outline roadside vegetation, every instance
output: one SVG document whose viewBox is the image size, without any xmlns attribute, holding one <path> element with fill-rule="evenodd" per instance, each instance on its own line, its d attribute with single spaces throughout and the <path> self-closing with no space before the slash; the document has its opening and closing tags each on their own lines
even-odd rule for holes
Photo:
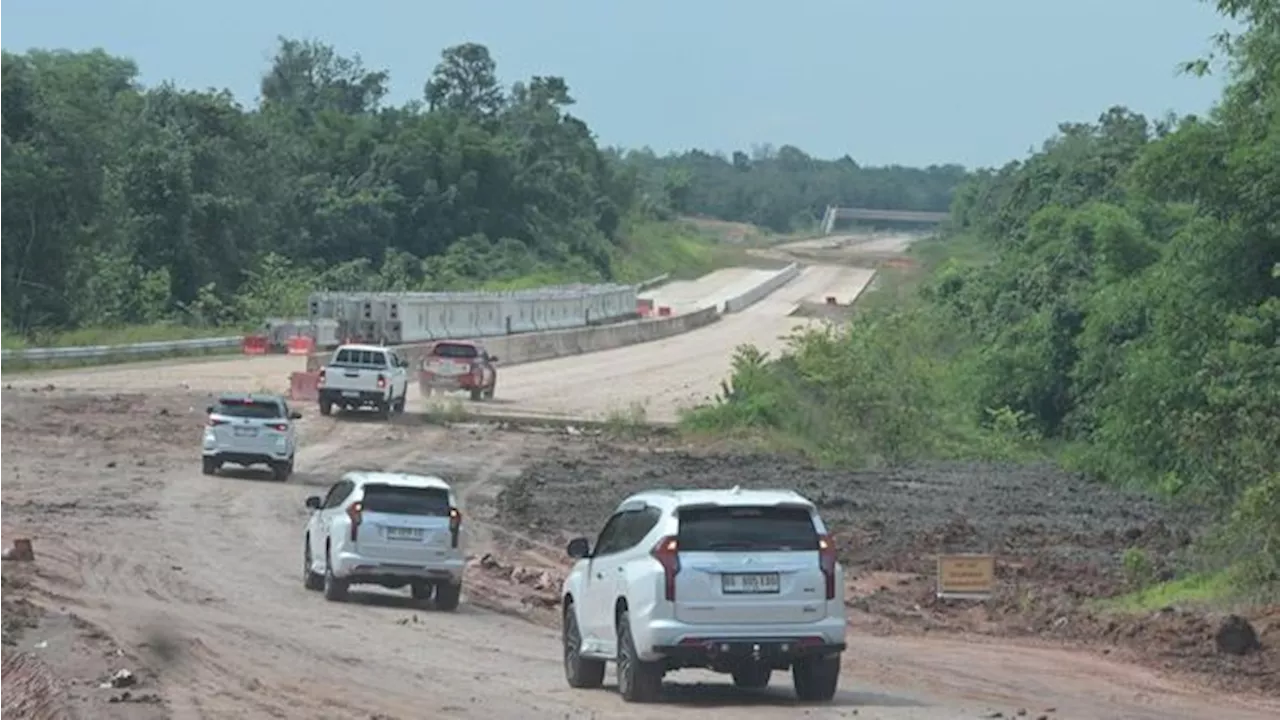
<svg viewBox="0 0 1280 720">
<path fill-rule="evenodd" d="M 1218 9 L 1247 28 L 1238 36 L 1221 37 L 1214 57 L 1186 64 L 1189 73 L 1227 72 L 1231 78 L 1220 102 L 1207 117 L 1169 117 L 1153 121 L 1119 106 L 1092 123 L 1068 123 L 1036 153 L 1001 168 L 981 171 L 963 183 L 951 203 L 951 223 L 939 239 L 915 248 L 921 272 L 887 280 L 845 327 L 799 334 L 783 357 L 767 358 L 751 348 L 740 348 L 717 403 L 690 411 L 683 423 L 691 431 L 747 436 L 798 450 L 829 463 L 894 465 L 939 458 L 1009 458 L 1048 453 L 1066 466 L 1113 483 L 1141 488 L 1212 510 L 1225 522 L 1202 537 L 1193 558 L 1132 558 L 1134 592 L 1117 606 L 1275 598 L 1280 590 L 1280 195 L 1280 4 L 1267 0 L 1217 0 Z M 1170 564 L 1183 574 L 1170 584 L 1156 585 Z"/>
<path fill-rule="evenodd" d="M 713 197 L 737 193 L 749 207 L 783 208 L 757 215 L 775 229 L 816 211 L 827 201 L 944 203 L 961 171 L 880 170 L 798 159 L 795 148 L 761 153 L 748 165 L 704 153 L 666 159 L 598 147 L 590 128 L 571 112 L 575 102 L 563 78 L 536 76 L 505 87 L 487 48 L 472 42 L 448 48 L 424 84 L 421 100 L 394 107 L 384 102 L 389 75 L 318 42 L 282 39 L 261 81 L 259 103 L 245 109 L 226 91 L 194 91 L 167 84 L 142 88 L 134 62 L 102 51 L 3 53 L 3 346 L 114 344 L 239 333 L 270 317 L 299 315 L 312 290 L 409 290 L 516 289 L 563 282 L 638 281 L 666 272 L 689 277 L 735 260 L 741 251 L 683 215 L 717 211 Z M 825 183 L 824 197 L 788 195 L 795 179 Z"/>
</svg>

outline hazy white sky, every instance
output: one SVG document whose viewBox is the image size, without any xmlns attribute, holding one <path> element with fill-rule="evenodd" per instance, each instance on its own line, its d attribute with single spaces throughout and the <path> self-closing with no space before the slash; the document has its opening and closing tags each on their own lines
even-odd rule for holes
<svg viewBox="0 0 1280 720">
<path fill-rule="evenodd" d="M 144 83 L 172 80 L 183 86 L 228 88 L 251 104 L 279 35 L 322 40 L 392 73 L 392 102 L 420 97 L 422 85 L 446 46 L 473 40 L 489 46 L 507 83 L 536 74 L 564 76 L 578 102 L 574 112 L 589 123 L 602 143 L 667 151 L 694 148 L 730 151 L 765 142 L 796 145 L 819 157 L 850 155 L 862 163 L 998 165 L 1038 145 L 1063 121 L 1093 120 L 1110 105 L 1123 104 L 1149 115 L 1206 111 L 1216 99 L 1222 82 L 1177 76 L 1176 64 L 1204 54 L 1212 34 L 1227 26 L 1208 3 L 1192 0 L 650 0 L 638 3 L 618 0 L 223 0 L 207 3 L 154 0 L 7 0 L 3 5 L 3 49 L 17 53 L 32 47 L 82 49 L 100 47 L 138 62 Z"/>
</svg>

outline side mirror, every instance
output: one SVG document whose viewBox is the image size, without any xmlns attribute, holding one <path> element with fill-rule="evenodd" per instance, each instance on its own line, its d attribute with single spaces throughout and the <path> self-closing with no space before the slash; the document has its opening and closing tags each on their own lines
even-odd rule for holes
<svg viewBox="0 0 1280 720">
<path fill-rule="evenodd" d="M 495 363 L 499 361 L 499 357 L 495 355 L 491 355 L 489 358 L 490 361 Z"/>
<path fill-rule="evenodd" d="M 210 405 L 206 406 L 206 413 L 208 414 L 212 414 L 214 410 L 214 406 L 213 405 Z"/>
<path fill-rule="evenodd" d="M 290 412 L 289 416 L 291 420 L 297 420 L 302 418 L 303 416 L 301 412 L 295 410 Z"/>
<path fill-rule="evenodd" d="M 571 540 L 568 544 L 567 549 L 567 553 L 571 558 L 578 559 L 586 558 L 590 556 L 590 541 L 584 537 L 579 537 Z"/>
<path fill-rule="evenodd" d="M 310 509 L 315 510 L 320 509 L 322 502 L 322 498 L 319 496 L 308 496 L 305 501 L 305 506 Z"/>
</svg>

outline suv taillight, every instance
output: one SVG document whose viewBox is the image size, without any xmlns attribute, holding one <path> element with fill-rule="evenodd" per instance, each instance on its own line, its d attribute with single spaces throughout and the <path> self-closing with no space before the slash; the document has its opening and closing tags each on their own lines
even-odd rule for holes
<svg viewBox="0 0 1280 720">
<path fill-rule="evenodd" d="M 822 535 L 819 539 L 819 553 L 820 567 L 825 579 L 825 596 L 827 600 L 835 600 L 835 595 L 837 554 L 833 539 L 830 535 Z"/>
<path fill-rule="evenodd" d="M 326 370 L 322 367 L 318 372 L 318 377 L 317 382 L 318 386 L 323 386 L 326 381 Z"/>
<path fill-rule="evenodd" d="M 676 577 L 680 570 L 680 565 L 678 553 L 678 542 L 676 536 L 666 536 L 659 540 L 652 550 L 651 555 L 662 565 L 664 573 L 665 599 L 669 601 L 675 601 L 676 595 Z"/>
<path fill-rule="evenodd" d="M 362 503 L 357 501 L 349 505 L 346 512 L 350 520 L 350 541 L 354 543 L 358 541 L 358 529 L 362 520 L 362 512 L 363 508 Z"/>
<path fill-rule="evenodd" d="M 212 427 L 228 423 L 229 421 L 221 419 L 209 417 L 208 422 L 208 426 Z"/>
<path fill-rule="evenodd" d="M 451 547 L 456 549 L 458 545 L 461 521 L 462 521 L 460 510 L 456 508 L 450 508 L 449 513 L 449 529 L 451 536 Z"/>
<path fill-rule="evenodd" d="M 269 428 L 281 432 L 286 432 L 289 427 L 287 423 L 277 423 L 266 426 Z"/>
<path fill-rule="evenodd" d="M 380 389 L 385 389 L 387 383 L 386 378 L 382 373 L 377 376 L 377 387 Z"/>
</svg>

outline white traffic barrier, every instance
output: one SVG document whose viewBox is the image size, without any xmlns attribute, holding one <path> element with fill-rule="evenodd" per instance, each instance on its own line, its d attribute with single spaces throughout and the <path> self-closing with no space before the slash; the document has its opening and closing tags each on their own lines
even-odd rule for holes
<svg viewBox="0 0 1280 720">
<path fill-rule="evenodd" d="M 757 286 L 733 298 L 726 300 L 724 304 L 724 313 L 730 313 L 739 312 L 749 307 L 797 277 L 800 271 L 800 266 L 796 263 L 791 263 Z"/>
</svg>

